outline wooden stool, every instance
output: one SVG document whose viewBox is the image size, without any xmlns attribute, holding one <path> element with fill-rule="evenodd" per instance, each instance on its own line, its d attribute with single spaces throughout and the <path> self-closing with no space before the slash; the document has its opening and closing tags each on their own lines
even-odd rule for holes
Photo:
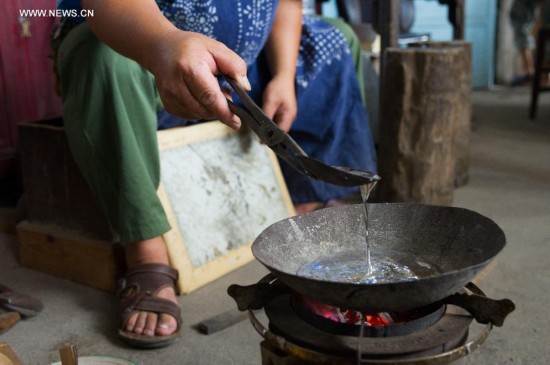
<svg viewBox="0 0 550 365">
<path fill-rule="evenodd" d="M 538 33 L 537 40 L 535 60 L 535 72 L 532 84 L 531 103 L 530 105 L 529 118 L 533 120 L 536 116 L 539 92 L 550 91 L 550 87 L 541 85 L 541 75 L 545 72 L 550 72 L 550 65 L 545 64 L 546 48 L 550 39 L 550 26 L 545 26 L 540 29 Z"/>
</svg>

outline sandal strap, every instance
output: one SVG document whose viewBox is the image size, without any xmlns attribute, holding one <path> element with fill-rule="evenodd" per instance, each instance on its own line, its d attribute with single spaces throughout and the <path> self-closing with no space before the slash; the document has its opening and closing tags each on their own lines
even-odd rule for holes
<svg viewBox="0 0 550 365">
<path fill-rule="evenodd" d="M 168 300 L 162 298 L 152 297 L 145 297 L 132 309 L 135 311 L 142 311 L 158 313 L 159 314 L 164 313 L 170 315 L 175 318 L 180 325 L 182 321 L 180 307 L 176 304 Z"/>
<path fill-rule="evenodd" d="M 118 293 L 119 301 L 119 328 L 123 327 L 132 313 L 136 311 L 145 311 L 159 313 L 165 313 L 173 316 L 181 325 L 181 313 L 178 305 L 166 299 L 155 297 L 156 293 L 162 289 L 168 287 L 173 287 L 177 294 L 179 293 L 177 287 L 178 271 L 168 265 L 160 264 L 141 264 L 130 268 L 124 276 L 119 281 Z"/>
<path fill-rule="evenodd" d="M 119 281 L 118 293 L 120 294 L 123 291 L 128 287 L 135 284 L 139 285 L 139 290 L 155 292 L 167 286 L 172 286 L 177 290 L 178 271 L 168 265 L 162 264 L 139 264 L 129 269 L 123 277 Z M 175 293 L 179 294 L 179 290 Z"/>
</svg>

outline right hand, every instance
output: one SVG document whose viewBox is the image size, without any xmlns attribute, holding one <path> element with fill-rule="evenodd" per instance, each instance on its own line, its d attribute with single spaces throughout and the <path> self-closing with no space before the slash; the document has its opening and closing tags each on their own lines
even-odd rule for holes
<svg viewBox="0 0 550 365">
<path fill-rule="evenodd" d="M 243 59 L 220 42 L 198 33 L 177 30 L 173 30 L 163 36 L 154 55 L 150 56 L 147 68 L 153 73 L 164 107 L 168 112 L 184 119 L 192 120 L 207 119 L 217 119 L 234 129 L 239 129 L 241 120 L 229 110 L 226 97 L 230 97 L 230 92 L 221 89 L 215 75 L 224 74 L 234 79 L 246 90 L 250 90 L 250 85 L 246 76 L 246 64 Z"/>
</svg>

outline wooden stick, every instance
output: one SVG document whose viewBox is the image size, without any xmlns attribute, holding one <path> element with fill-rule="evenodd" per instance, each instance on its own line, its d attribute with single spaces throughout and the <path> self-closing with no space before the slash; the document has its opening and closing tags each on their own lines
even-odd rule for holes
<svg viewBox="0 0 550 365">
<path fill-rule="evenodd" d="M 64 365 L 78 365 L 78 359 L 76 346 L 72 345 L 70 345 L 59 349 L 61 364 Z"/>
<path fill-rule="evenodd" d="M 197 329 L 202 333 L 208 335 L 222 330 L 238 323 L 247 318 L 248 318 L 248 311 L 240 311 L 236 308 L 233 308 L 203 321 L 197 325 Z"/>
</svg>

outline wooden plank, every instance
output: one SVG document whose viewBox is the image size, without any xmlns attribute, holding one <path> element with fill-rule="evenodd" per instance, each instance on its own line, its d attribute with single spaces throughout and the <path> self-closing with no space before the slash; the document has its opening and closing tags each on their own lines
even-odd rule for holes
<svg viewBox="0 0 550 365">
<path fill-rule="evenodd" d="M 385 0 L 378 3 L 379 11 L 379 19 L 378 24 L 381 41 L 381 55 L 384 56 L 384 49 L 391 47 L 395 47 L 398 45 L 399 29 L 399 12 L 400 6 L 398 0 Z"/>
<path fill-rule="evenodd" d="M 161 162 L 161 185 L 158 192 L 173 230 L 164 235 L 172 265 L 180 272 L 180 290 L 182 294 L 188 293 L 220 277 L 253 260 L 250 246 L 259 233 L 269 225 L 295 214 L 277 159 L 271 151 L 249 132 L 236 132 L 218 122 L 207 122 L 199 125 L 162 131 L 158 133 Z"/>
<path fill-rule="evenodd" d="M 119 272 L 125 267 L 119 247 L 109 242 L 94 240 L 53 225 L 40 224 L 24 221 L 18 224 L 16 228 L 19 242 L 21 262 L 23 266 L 56 276 L 70 280 L 102 290 L 116 291 L 116 282 Z"/>
</svg>

